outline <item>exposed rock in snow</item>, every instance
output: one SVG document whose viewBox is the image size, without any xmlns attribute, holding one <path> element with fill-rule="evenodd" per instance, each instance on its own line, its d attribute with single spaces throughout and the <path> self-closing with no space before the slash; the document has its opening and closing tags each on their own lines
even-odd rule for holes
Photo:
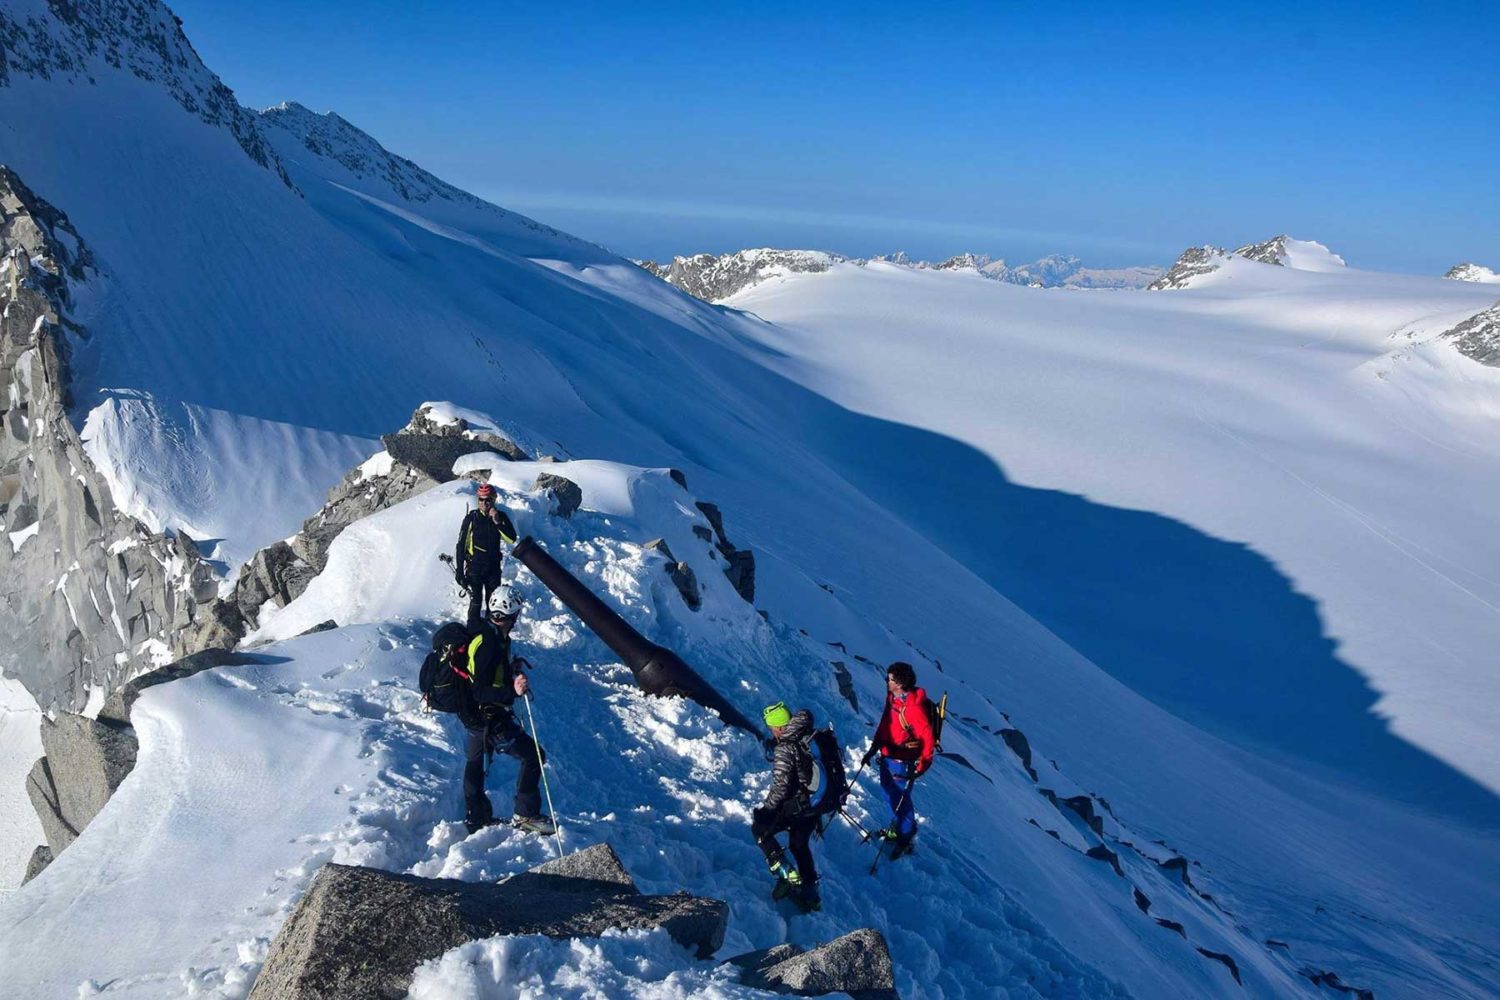
<svg viewBox="0 0 1500 1000">
<path fill-rule="evenodd" d="M 689 294 L 709 302 L 719 302 L 763 281 L 792 274 L 824 272 L 840 262 L 862 267 L 877 262 L 920 270 L 972 270 L 984 277 L 1008 283 L 1039 287 L 1099 288 L 1142 288 L 1162 274 L 1162 268 L 1152 266 L 1110 269 L 1086 268 L 1076 256 L 1054 255 L 1015 268 L 982 254 L 964 253 L 936 263 L 911 260 L 904 252 L 865 259 L 851 258 L 824 251 L 758 249 L 720 255 L 706 254 L 676 257 L 669 265 L 643 259 L 636 264 Z"/>
<path fill-rule="evenodd" d="M 753 551 L 736 549 L 729 541 L 724 529 L 722 513 L 716 504 L 700 501 L 695 504 L 709 521 L 716 538 L 716 546 L 727 562 L 724 572 L 736 590 L 747 603 L 754 603 L 755 587 L 755 560 Z"/>
<path fill-rule="evenodd" d="M 696 611 L 702 606 L 702 599 L 696 575 L 688 563 L 676 560 L 664 539 L 657 538 L 646 543 L 644 549 L 664 555 L 666 572 L 690 609 Z"/>
<path fill-rule="evenodd" d="M 49 3 L 46 17 L 0 10 L 0 87 L 10 84 L 12 75 L 94 82 L 103 67 L 122 67 L 138 78 L 159 83 L 180 106 L 209 125 L 226 128 L 253 161 L 276 171 L 290 187 L 291 182 L 258 128 L 255 115 L 240 105 L 231 90 L 203 64 L 181 29 L 181 21 L 163 5 L 149 0 L 114 0 L 110 2 Z"/>
<path fill-rule="evenodd" d="M 1440 335 L 1442 339 L 1448 340 L 1464 355 L 1482 364 L 1493 367 L 1500 367 L 1500 302 L 1490 308 L 1473 316 Z"/>
<path fill-rule="evenodd" d="M 579 509 L 583 498 L 582 492 L 578 484 L 564 477 L 548 473 L 543 473 L 537 477 L 533 489 L 550 494 L 553 500 L 553 512 L 556 516 L 567 518 Z"/>
<path fill-rule="evenodd" d="M 29 860 L 22 880 L 22 884 L 29 882 L 42 872 L 54 859 L 55 855 L 50 847 L 46 845 L 38 845 L 33 852 Z"/>
<path fill-rule="evenodd" d="M 1345 260 L 1322 244 L 1314 241 L 1297 240 L 1283 234 L 1261 243 L 1242 246 L 1234 251 L 1235 255 L 1263 263 L 1287 267 L 1294 270 L 1317 271 L 1331 271 L 1346 267 Z"/>
<path fill-rule="evenodd" d="M 1161 277 L 1148 286 L 1148 290 L 1161 290 L 1186 288 L 1192 279 L 1218 270 L 1229 257 L 1229 251 L 1209 245 L 1189 248 L 1182 253 L 1172 267 Z"/>
<path fill-rule="evenodd" d="M 562 938 L 595 937 L 612 928 L 664 928 L 680 944 L 707 958 L 721 945 L 729 914 L 725 902 L 686 895 L 650 896 L 640 894 L 609 845 L 600 844 L 495 884 L 426 878 L 328 863 L 278 934 L 250 996 L 264 1000 L 331 1000 L 405 996 L 417 966 L 467 942 L 503 935 L 536 934 Z"/>
<path fill-rule="evenodd" d="M 186 535 L 158 535 L 116 508 L 108 485 L 98 473 L 68 415 L 70 338 L 85 339 L 87 332 L 67 319 L 71 282 L 87 281 L 94 273 L 91 252 L 64 215 L 31 192 L 12 171 L 0 170 L 0 361 L 0 518 L 14 544 L 0 546 L 0 633 L 9 639 L 0 650 L 0 667 L 23 682 L 43 708 L 82 709 L 91 689 L 111 690 L 128 677 L 183 649 L 183 631 L 199 623 L 215 589 L 212 570 Z"/>
<path fill-rule="evenodd" d="M 1469 262 L 1456 264 L 1443 276 L 1449 279 L 1463 281 L 1483 283 L 1500 283 L 1500 273 L 1489 267 Z"/>
<path fill-rule="evenodd" d="M 46 756 L 35 764 L 26 787 L 43 826 L 53 856 L 63 851 L 98 813 L 134 766 L 139 745 L 130 727 L 63 712 L 54 720 L 43 717 L 41 735 Z"/>
<path fill-rule="evenodd" d="M 898 1000 L 894 985 L 893 967 L 885 937 L 874 928 L 861 928 L 809 950 L 790 943 L 735 957 L 730 962 L 744 969 L 740 980 L 747 985 L 776 992 L 806 996 L 846 993 L 858 1000 Z"/>
</svg>

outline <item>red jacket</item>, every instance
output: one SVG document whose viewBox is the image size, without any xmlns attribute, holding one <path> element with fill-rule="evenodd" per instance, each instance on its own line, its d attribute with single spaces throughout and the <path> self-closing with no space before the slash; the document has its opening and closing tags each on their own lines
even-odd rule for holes
<svg viewBox="0 0 1500 1000">
<path fill-rule="evenodd" d="M 934 735 L 927 708 L 927 698 L 923 689 L 915 688 L 904 696 L 888 697 L 874 740 L 883 756 L 904 761 L 920 761 L 922 771 L 931 764 L 935 749 Z"/>
</svg>

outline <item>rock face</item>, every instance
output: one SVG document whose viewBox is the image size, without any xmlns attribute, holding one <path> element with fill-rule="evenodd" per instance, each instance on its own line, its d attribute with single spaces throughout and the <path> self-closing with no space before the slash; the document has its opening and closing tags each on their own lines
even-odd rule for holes
<svg viewBox="0 0 1500 1000">
<path fill-rule="evenodd" d="M 1189 248 L 1182 253 L 1166 274 L 1149 285 L 1148 290 L 1155 291 L 1187 288 L 1192 279 L 1218 270 L 1229 257 L 1229 251 L 1209 245 Z"/>
<path fill-rule="evenodd" d="M 0 538 L 0 634 L 10 639 L 0 650 L 0 667 L 23 682 L 43 709 L 80 709 L 93 686 L 111 690 L 126 678 L 195 648 L 188 635 L 206 619 L 217 589 L 212 571 L 187 536 L 156 534 L 115 508 L 106 483 L 97 472 L 69 418 L 69 342 L 86 338 L 88 332 L 68 319 L 72 285 L 90 280 L 96 274 L 89 248 L 64 215 L 33 194 L 13 172 L 0 167 L 0 409 L 0 517 L 6 538 Z"/>
<path fill-rule="evenodd" d="M 1440 335 L 1442 339 L 1449 341 L 1464 355 L 1482 364 L 1493 367 L 1500 367 L 1500 302 L 1489 309 L 1475 315 Z"/>
<path fill-rule="evenodd" d="M 1253 261 L 1300 270 L 1325 271 L 1341 269 L 1347 265 L 1344 259 L 1316 241 L 1297 240 L 1283 233 L 1264 242 L 1242 246 L 1233 251 L 1235 255 Z"/>
<path fill-rule="evenodd" d="M 792 943 L 735 957 L 729 962 L 742 968 L 741 982 L 755 988 L 803 996 L 845 993 L 859 1000 L 897 1000 L 893 967 L 885 938 L 876 930 L 865 927 L 810 950 L 805 950 Z"/>
<path fill-rule="evenodd" d="M 139 745 L 130 727 L 63 712 L 54 720 L 42 717 L 41 735 L 45 756 L 36 762 L 27 780 L 27 792 L 42 823 L 53 856 L 65 849 L 94 817 L 133 768 Z"/>
<path fill-rule="evenodd" d="M 1491 268 L 1473 263 L 1465 262 L 1454 266 L 1443 276 L 1448 279 L 1481 283 L 1500 283 L 1500 273 Z"/>
<path fill-rule="evenodd" d="M 326 865 L 278 934 L 250 995 L 253 1000 L 358 1000 L 405 997 L 416 966 L 468 941 L 506 934 L 542 934 L 555 937 L 596 936 L 611 928 L 665 928 L 674 940 L 705 958 L 721 946 L 729 912 L 726 903 L 686 895 L 642 896 L 608 845 L 597 845 L 496 884 L 431 879 L 334 864 Z"/>
</svg>

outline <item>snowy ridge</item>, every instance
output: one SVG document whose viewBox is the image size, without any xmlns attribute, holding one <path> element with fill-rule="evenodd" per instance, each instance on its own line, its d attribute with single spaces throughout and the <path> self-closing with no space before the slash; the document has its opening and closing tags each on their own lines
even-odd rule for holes
<svg viewBox="0 0 1500 1000">
<path fill-rule="evenodd" d="M 901 253 L 864 259 L 850 258 L 824 251 L 755 249 L 719 255 L 707 254 L 675 257 L 668 265 L 642 259 L 634 263 L 668 283 L 706 302 L 721 302 L 761 282 L 797 274 L 822 273 L 839 263 L 860 266 L 885 264 L 917 270 L 972 271 L 985 278 L 1007 283 L 1035 287 L 1094 288 L 1141 288 L 1160 277 L 1163 271 L 1156 267 L 1104 269 L 1084 267 L 1078 257 L 1054 254 L 1032 263 L 1011 267 L 1002 260 L 980 254 L 964 253 L 940 262 L 913 261 Z"/>
</svg>

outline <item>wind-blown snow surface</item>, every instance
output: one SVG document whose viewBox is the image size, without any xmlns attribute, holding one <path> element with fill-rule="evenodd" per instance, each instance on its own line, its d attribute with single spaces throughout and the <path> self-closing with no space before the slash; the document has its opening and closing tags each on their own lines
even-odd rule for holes
<svg viewBox="0 0 1500 1000">
<path fill-rule="evenodd" d="M 539 666 L 541 723 L 573 842 L 609 839 L 648 889 L 721 893 L 734 906 L 729 947 L 821 939 L 865 923 L 885 928 L 910 996 L 1318 996 L 1300 970 L 1329 970 L 1380 995 L 1491 996 L 1500 949 L 1500 861 L 1493 794 L 1410 748 L 1409 739 L 1493 785 L 1495 695 L 1473 664 L 1492 606 L 1494 373 L 1425 338 L 1491 303 L 1477 284 L 1284 269 L 1236 259 L 1186 292 L 1053 295 L 952 274 L 873 268 L 790 279 L 741 304 L 788 321 L 782 328 L 689 299 L 605 252 L 497 209 L 431 192 L 400 167 L 354 170 L 377 154 L 339 125 L 299 111 L 265 127 L 298 190 L 160 89 L 99 59 L 87 78 L 39 80 L 14 70 L 0 94 L 0 159 L 71 217 L 103 273 L 79 292 L 78 415 L 138 393 L 157 416 L 136 423 L 95 413 L 92 457 L 155 506 L 245 552 L 296 525 L 290 503 L 263 520 L 200 501 L 188 482 L 258 483 L 281 476 L 278 447 L 298 450 L 297 490 L 335 482 L 354 443 L 401 425 L 420 400 L 453 398 L 554 451 L 629 466 L 566 466 L 586 484 L 586 512 L 556 523 L 514 492 L 518 522 L 655 638 L 679 649 L 747 712 L 775 698 L 809 704 L 855 745 L 879 706 L 879 664 L 904 657 L 962 713 L 947 739 L 985 775 L 944 760 L 919 790 L 926 830 L 911 866 L 869 878 L 865 850 L 845 829 L 829 833 L 825 914 L 789 922 L 772 910 L 746 819 L 765 766 L 756 747 L 687 704 L 641 700 L 608 653 L 523 576 L 533 616 L 520 637 Z M 544 858 L 548 846 L 491 832 L 460 841 L 454 730 L 416 712 L 412 684 L 429 629 L 455 605 L 434 553 L 448 549 L 464 497 L 450 485 L 350 530 L 332 550 L 327 578 L 266 624 L 272 636 L 338 614 L 345 628 L 264 647 L 266 661 L 151 689 L 137 705 L 141 763 L 101 814 L 40 878 L 0 904 L 0 980 L 40 996 L 73 996 L 82 982 L 124 995 L 243 994 L 268 940 L 318 864 L 332 857 L 434 874 L 487 878 Z M 721 504 L 734 542 L 756 551 L 758 615 L 730 592 L 694 525 L 693 496 Z M 693 615 L 640 544 L 662 535 L 709 591 Z M 1107 799 L 1106 844 L 1050 804 L 1038 789 Z M 188 459 L 192 478 L 139 477 L 136 454 Z M 994 732 L 1011 723 L 1031 739 L 1037 784 Z M 858 718 L 836 693 L 834 660 L 850 672 L 862 703 Z M 1169 852 L 1191 858 L 1194 890 L 1154 864 Z M 660 964 L 657 947 L 605 942 L 602 953 Z M 553 975 L 568 960 L 551 951 L 516 974 Z M 1380 687 L 1398 735 L 1384 731 L 1364 676 Z M 324 156 L 286 129 L 301 122 L 337 150 Z M 1089 845 L 1115 850 L 1124 875 L 1080 852 Z M 679 973 L 705 985 L 714 974 L 682 955 Z M 1245 986 L 1199 948 L 1235 957 Z M 691 496 L 656 471 L 684 469 Z"/>
<path fill-rule="evenodd" d="M 25 787 L 26 776 L 37 759 L 43 755 L 39 732 L 41 713 L 33 698 L 18 681 L 0 676 L 0 895 L 18 886 L 33 848 L 44 841 L 41 825 L 29 801 Z"/>
</svg>

